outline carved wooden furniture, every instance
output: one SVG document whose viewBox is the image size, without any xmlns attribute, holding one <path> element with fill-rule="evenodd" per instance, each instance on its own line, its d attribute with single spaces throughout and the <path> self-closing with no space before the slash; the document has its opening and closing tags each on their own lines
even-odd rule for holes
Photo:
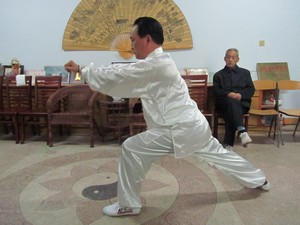
<svg viewBox="0 0 300 225">
<path fill-rule="evenodd" d="M 124 138 L 124 137 L 128 137 L 129 131 L 128 110 L 128 102 L 124 100 L 117 101 L 113 101 L 108 95 L 106 100 L 104 100 L 98 101 L 99 106 L 100 110 L 102 113 L 102 115 L 105 115 L 102 122 L 103 122 L 100 129 L 102 137 L 102 141 L 104 141 L 105 137 L 106 136 L 112 132 L 113 136 L 117 138 L 119 143 L 121 144 Z"/>
<path fill-rule="evenodd" d="M 89 128 L 89 139 L 90 147 L 94 147 L 94 129 L 98 128 L 96 122 L 94 118 L 94 104 L 98 93 L 94 92 L 90 89 L 88 85 L 74 85 L 61 88 L 51 95 L 47 102 L 48 122 L 48 144 L 51 148 L 53 145 L 53 126 L 63 125 L 72 126 L 83 126 Z M 56 111 L 59 104 L 61 107 L 60 111 Z"/>
<path fill-rule="evenodd" d="M 203 114 L 206 118 L 212 130 L 212 114 L 213 113 L 208 110 L 208 92 L 207 83 L 208 75 L 182 75 L 182 77 L 186 82 L 188 87 L 189 93 L 191 98 L 196 102 L 199 109 Z"/>
<path fill-rule="evenodd" d="M 145 131 L 147 128 L 146 122 L 145 122 L 143 113 L 142 104 L 139 98 L 132 98 L 130 99 L 129 100 L 129 116 L 130 114 L 129 123 L 129 132 L 130 136 L 132 136 L 138 133 Z"/>
<path fill-rule="evenodd" d="M 0 122 L 3 126 L 3 131 L 4 129 L 5 133 L 8 133 L 8 126 L 9 124 L 13 126 L 17 126 L 17 118 L 16 113 L 10 114 L 12 113 L 8 112 L 7 107 L 5 96 L 6 96 L 4 85 L 4 76 L 0 76 Z M 12 131 L 15 131 L 15 127 L 14 130 Z M 6 114 L 10 113 L 9 114 L 9 115 Z M 16 141 L 18 141 L 17 139 Z"/>
<path fill-rule="evenodd" d="M 0 104 L 1 111 L 0 112 L 1 121 L 0 122 L 4 124 L 8 124 L 12 125 L 12 131 L 15 135 L 16 143 L 19 143 L 19 132 L 18 113 L 26 111 L 30 111 L 32 108 L 31 86 L 32 78 L 31 76 L 24 76 L 24 85 L 18 85 L 16 81 L 16 77 L 7 77 L 3 78 L 5 83 L 4 90 L 5 95 L 5 99 L 1 98 L 3 100 Z M 3 94 L 3 90 L 1 93 Z"/>
<path fill-rule="evenodd" d="M 47 106 L 47 101 L 50 96 L 59 89 L 61 88 L 62 78 L 61 76 L 35 76 L 34 98 L 33 107 L 31 111 L 19 112 L 18 116 L 20 124 L 20 141 L 23 145 L 25 138 L 25 125 L 33 125 L 33 134 L 40 133 L 40 131 L 36 133 L 36 128 L 40 129 L 41 125 L 47 128 L 48 121 Z"/>
</svg>

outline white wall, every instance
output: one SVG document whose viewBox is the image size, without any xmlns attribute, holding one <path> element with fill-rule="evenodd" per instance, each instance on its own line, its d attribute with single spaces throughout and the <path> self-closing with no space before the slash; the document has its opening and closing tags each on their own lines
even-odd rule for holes
<svg viewBox="0 0 300 225">
<path fill-rule="evenodd" d="M 227 48 L 234 47 L 240 49 L 240 59 L 239 66 L 255 71 L 257 62 L 288 62 L 291 79 L 300 79 L 299 55 L 300 51 L 300 16 L 300 0 L 177 0 L 173 1 L 179 6 L 188 21 L 192 34 L 194 47 L 190 50 L 170 51 L 179 69 L 187 67 L 207 67 L 211 74 L 224 66 L 223 55 Z M 1 29 L 0 42 L 0 62 L 8 65 L 13 57 L 19 58 L 26 69 L 43 69 L 44 65 L 63 65 L 68 59 L 73 59 L 82 64 L 86 64 L 92 61 L 98 64 L 108 64 L 113 61 L 123 60 L 117 52 L 105 51 L 74 51 L 66 52 L 62 50 L 62 41 L 64 30 L 73 11 L 79 3 L 79 0 L 1 0 L 0 7 L 0 25 Z M 259 47 L 259 40 L 265 40 L 265 47 Z"/>
</svg>

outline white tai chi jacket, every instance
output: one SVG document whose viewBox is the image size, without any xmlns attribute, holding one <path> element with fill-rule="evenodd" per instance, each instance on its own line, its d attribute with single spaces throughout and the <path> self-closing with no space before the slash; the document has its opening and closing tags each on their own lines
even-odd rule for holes
<svg viewBox="0 0 300 225">
<path fill-rule="evenodd" d="M 201 149 L 208 141 L 211 137 L 211 131 L 208 123 L 206 119 L 197 107 L 196 103 L 190 98 L 187 86 L 185 82 L 182 78 L 174 62 L 168 53 L 164 53 L 161 46 L 148 55 L 146 59 L 134 63 L 118 65 L 114 64 L 106 67 L 97 67 L 92 63 L 82 69 L 82 75 L 92 90 L 116 97 L 133 98 L 140 98 L 142 102 L 144 116 L 147 124 L 147 134 L 142 140 L 147 144 L 154 140 L 158 137 L 170 131 L 172 136 L 175 157 L 181 157 L 192 154 L 196 150 Z"/>
</svg>

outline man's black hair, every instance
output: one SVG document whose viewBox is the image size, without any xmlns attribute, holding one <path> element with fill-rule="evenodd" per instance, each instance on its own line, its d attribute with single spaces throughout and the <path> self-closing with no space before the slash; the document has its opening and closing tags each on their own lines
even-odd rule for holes
<svg viewBox="0 0 300 225">
<path fill-rule="evenodd" d="M 133 26 L 137 25 L 137 34 L 142 38 L 146 36 L 146 35 L 150 35 L 155 43 L 161 45 L 163 44 L 164 40 L 163 29 L 160 23 L 155 19 L 151 17 L 138 17 L 134 22 Z"/>
</svg>

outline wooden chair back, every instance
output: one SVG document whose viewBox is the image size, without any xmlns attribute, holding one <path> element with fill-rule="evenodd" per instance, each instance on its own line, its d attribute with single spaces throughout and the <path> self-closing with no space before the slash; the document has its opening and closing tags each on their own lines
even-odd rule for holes
<svg viewBox="0 0 300 225">
<path fill-rule="evenodd" d="M 11 127 L 12 132 L 15 137 L 16 144 L 17 143 L 19 143 L 19 133 L 18 126 L 17 113 L 19 113 L 15 111 L 11 111 L 8 107 L 7 100 L 8 102 L 7 94 L 6 81 L 7 77 L 3 76 L 0 76 L 0 123 L 3 124 L 3 127 L 6 134 L 8 134 L 10 130 L 10 127 Z M 9 125 L 10 125 L 12 126 L 8 126 Z"/>
<path fill-rule="evenodd" d="M 34 99 L 33 103 L 32 110 L 23 111 L 18 113 L 18 115 L 20 126 L 20 141 L 22 145 L 25 140 L 25 133 L 26 135 L 25 128 L 27 124 L 32 126 L 32 135 L 41 134 L 41 127 L 47 125 L 47 108 L 46 106 L 48 98 L 61 87 L 62 76 L 36 76 L 35 79 L 34 95 Z M 59 110 L 59 105 L 57 105 L 57 110 Z"/>
<path fill-rule="evenodd" d="M 276 82 L 271 80 L 254 80 L 253 83 L 255 87 L 255 90 L 275 90 L 276 88 Z"/>
<path fill-rule="evenodd" d="M 36 76 L 35 79 L 35 97 L 34 106 L 35 112 L 47 112 L 47 101 L 50 96 L 54 93 L 61 88 L 62 81 L 62 77 L 60 76 Z"/>
<path fill-rule="evenodd" d="M 281 90 L 300 90 L 300 81 L 292 80 L 281 80 L 279 81 L 278 82 L 278 89 Z"/>
<path fill-rule="evenodd" d="M 274 98 L 276 98 L 277 92 L 277 84 L 275 81 L 271 80 L 254 80 L 253 82 L 255 89 L 256 92 L 255 95 L 257 98 L 253 99 L 251 106 L 251 109 L 257 109 L 259 110 L 269 108 L 274 108 L 274 106 L 265 104 L 265 99 L 267 95 L 268 94 L 272 94 Z"/>
<path fill-rule="evenodd" d="M 31 91 L 32 77 L 30 76 L 25 76 L 25 85 L 18 86 L 17 82 L 16 81 L 16 77 L 6 77 L 5 80 L 6 102 L 7 104 L 8 111 L 15 112 L 30 111 L 32 108 L 32 96 Z"/>
</svg>

